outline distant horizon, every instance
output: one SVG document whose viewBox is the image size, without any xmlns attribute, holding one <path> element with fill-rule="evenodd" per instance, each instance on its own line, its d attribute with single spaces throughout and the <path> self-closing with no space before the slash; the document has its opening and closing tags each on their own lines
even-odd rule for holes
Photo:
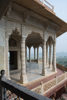
<svg viewBox="0 0 67 100">
<path fill-rule="evenodd" d="M 58 52 L 60 53 L 56 53 L 56 57 L 67 57 L 67 52 Z M 34 60 L 34 53 L 31 52 L 31 60 L 33 58 Z M 40 51 L 39 55 L 39 58 L 42 58 L 42 53 Z M 27 53 L 27 59 L 29 59 L 29 53 Z M 36 59 L 37 57 L 37 52 L 36 54 Z"/>
</svg>

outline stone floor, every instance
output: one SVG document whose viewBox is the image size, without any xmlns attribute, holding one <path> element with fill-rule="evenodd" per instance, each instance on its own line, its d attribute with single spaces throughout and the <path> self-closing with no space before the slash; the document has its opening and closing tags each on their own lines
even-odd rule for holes
<svg viewBox="0 0 67 100">
<path fill-rule="evenodd" d="M 25 85 L 27 88 L 31 90 L 32 89 L 40 85 L 42 81 L 44 83 L 45 83 L 53 79 L 54 78 L 56 77 L 54 76 L 59 76 L 63 74 L 64 72 L 58 68 L 57 69 L 57 73 L 55 73 L 51 75 L 41 78 L 39 80 L 32 82 L 32 85 L 31 82 L 29 84 Z"/>
<path fill-rule="evenodd" d="M 26 69 L 27 73 L 27 77 L 29 82 L 32 81 L 36 80 L 37 79 L 45 77 L 43 76 L 42 75 L 42 63 L 37 64 L 36 62 L 30 62 L 32 63 L 27 63 L 27 71 Z M 19 81 L 20 79 L 20 71 L 18 70 L 14 70 L 16 71 L 12 71 L 10 74 L 10 78 L 15 81 Z M 47 76 L 51 75 L 49 74 L 54 74 L 56 72 L 54 72 L 50 69 L 47 67 L 46 77 Z"/>
</svg>

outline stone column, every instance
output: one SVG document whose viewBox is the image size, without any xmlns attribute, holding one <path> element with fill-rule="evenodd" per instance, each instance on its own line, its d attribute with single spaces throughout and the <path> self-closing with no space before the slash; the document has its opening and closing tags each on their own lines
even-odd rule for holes
<svg viewBox="0 0 67 100">
<path fill-rule="evenodd" d="M 25 54 L 26 66 L 27 64 L 27 46 L 25 46 Z"/>
<path fill-rule="evenodd" d="M 31 62 L 31 47 L 29 47 L 29 62 Z"/>
<path fill-rule="evenodd" d="M 42 67 L 43 65 L 43 45 L 42 47 Z"/>
<path fill-rule="evenodd" d="M 21 53 L 20 48 L 21 50 L 20 46 L 21 45 L 19 45 L 18 54 L 18 69 L 21 70 L 21 62 L 20 51 Z M 21 41 L 19 39 L 19 44 L 22 44 L 21 43 Z"/>
<path fill-rule="evenodd" d="M 48 67 L 48 42 L 46 45 L 46 64 Z"/>
<path fill-rule="evenodd" d="M 54 41 L 53 46 L 53 71 L 56 71 L 56 43 Z"/>
<path fill-rule="evenodd" d="M 34 62 L 35 60 L 35 46 L 34 48 Z"/>
<path fill-rule="evenodd" d="M 49 68 L 52 68 L 52 44 L 50 42 L 49 47 Z"/>
<path fill-rule="evenodd" d="M 44 41 L 43 46 L 43 66 L 42 71 L 42 75 L 45 76 L 46 72 L 46 41 Z"/>
<path fill-rule="evenodd" d="M 39 47 L 37 47 L 37 64 L 39 60 Z"/>
<path fill-rule="evenodd" d="M 23 37 L 21 39 L 21 74 L 20 79 L 20 83 L 27 83 L 27 79 L 26 70 L 25 57 L 25 39 L 27 38 Z"/>
<path fill-rule="evenodd" d="M 9 69 L 10 65 L 9 67 L 9 53 L 8 55 L 9 51 L 9 36 L 10 35 L 6 34 L 6 74 L 7 78 L 10 78 Z"/>
</svg>

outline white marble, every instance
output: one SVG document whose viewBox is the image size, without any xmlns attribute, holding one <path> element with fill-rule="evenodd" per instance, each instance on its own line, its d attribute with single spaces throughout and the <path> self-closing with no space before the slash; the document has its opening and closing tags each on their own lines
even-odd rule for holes
<svg viewBox="0 0 67 100">
<path fill-rule="evenodd" d="M 27 70 L 26 68 L 28 82 L 30 82 L 40 78 L 45 77 L 51 74 L 56 73 L 54 72 L 50 69 L 47 67 L 47 69 L 46 76 L 42 76 L 42 63 L 39 63 L 39 64 L 35 62 L 28 63 L 27 61 Z M 10 78 L 14 81 L 19 81 L 20 79 L 20 71 L 18 70 L 14 70 L 16 71 L 11 71 Z"/>
</svg>

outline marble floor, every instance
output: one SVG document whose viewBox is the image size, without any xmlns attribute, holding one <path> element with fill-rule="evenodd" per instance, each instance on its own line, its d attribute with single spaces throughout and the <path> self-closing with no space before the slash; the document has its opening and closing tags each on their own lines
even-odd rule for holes
<svg viewBox="0 0 67 100">
<path fill-rule="evenodd" d="M 30 62 L 32 63 L 27 63 L 27 69 L 26 69 L 28 81 L 30 82 L 40 78 L 43 78 L 45 76 L 42 76 L 42 63 Z M 10 74 L 10 78 L 15 81 L 17 82 L 18 81 L 19 83 L 20 77 L 20 71 L 18 70 L 14 70 L 16 71 L 11 71 Z M 45 77 L 50 75 L 51 74 L 55 73 L 50 69 L 47 67 L 46 70 L 47 68 L 46 76 Z"/>
</svg>

